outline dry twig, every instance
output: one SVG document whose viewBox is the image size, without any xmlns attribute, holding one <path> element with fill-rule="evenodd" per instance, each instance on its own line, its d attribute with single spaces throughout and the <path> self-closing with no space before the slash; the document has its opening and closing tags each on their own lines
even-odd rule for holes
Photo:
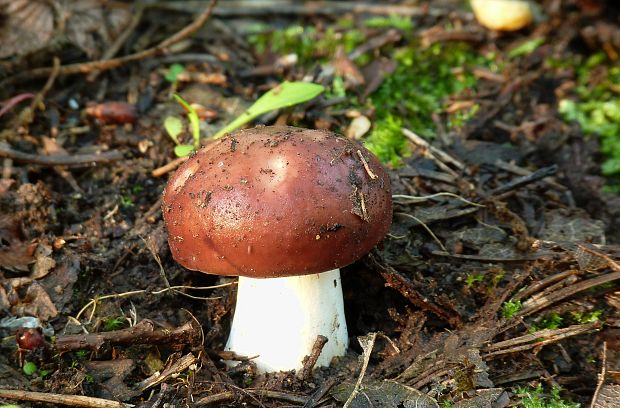
<svg viewBox="0 0 620 408">
<path fill-rule="evenodd" d="M 57 394 L 50 393 L 36 392 L 18 390 L 0 389 L 0 398 L 21 401 L 29 401 L 41 403 L 47 403 L 57 405 L 66 405 L 75 407 L 98 408 L 123 408 L 134 407 L 134 405 L 104 399 L 85 396 Z"/>
<path fill-rule="evenodd" d="M 598 375 L 597 385 L 594 393 L 592 399 L 591 403 L 590 408 L 595 408 L 601 389 L 605 381 L 606 374 L 607 352 L 607 342 L 603 342 L 602 356 L 601 367 L 601 371 Z"/>
<path fill-rule="evenodd" d="M 199 328 L 194 321 L 190 321 L 172 330 L 155 328 L 154 323 L 148 320 L 143 320 L 132 327 L 125 329 L 99 333 L 58 336 L 54 345 L 55 351 L 62 353 L 82 349 L 89 349 L 93 351 L 97 351 L 105 344 L 115 345 L 122 344 L 198 344 L 200 341 L 201 333 Z"/>
<path fill-rule="evenodd" d="M 354 400 L 360 391 L 362 382 L 366 373 L 368 366 L 371 354 L 374 347 L 375 341 L 377 336 L 377 332 L 372 332 L 367 335 L 362 337 L 358 337 L 358 340 L 363 350 L 362 359 L 362 366 L 357 380 L 353 391 L 343 406 L 343 408 L 348 408 Z"/>
<path fill-rule="evenodd" d="M 4 142 L 0 142 L 0 157 L 10 158 L 15 161 L 44 166 L 51 166 L 89 167 L 101 163 L 108 163 L 120 160 L 124 157 L 121 152 L 114 150 L 93 154 L 59 155 L 49 156 L 26 153 L 14 149 Z"/>
<path fill-rule="evenodd" d="M 313 346 L 310 354 L 303 359 L 303 366 L 298 375 L 299 379 L 306 380 L 311 377 L 310 376 L 313 369 L 320 355 L 323 348 L 328 341 L 327 337 L 322 335 L 318 335 Z"/>
<path fill-rule="evenodd" d="M 598 330 L 601 326 L 600 322 L 587 323 L 589 324 L 576 325 L 554 330 L 547 329 L 504 341 L 491 344 L 483 350 L 487 353 L 482 357 L 487 358 L 495 357 L 501 355 L 537 348 L 549 344 L 558 342 L 566 338 Z"/>
<path fill-rule="evenodd" d="M 295 404 L 304 404 L 308 398 L 305 397 L 278 391 L 268 390 L 259 390 L 245 389 L 244 392 L 249 395 L 255 398 L 265 398 L 283 401 Z M 238 397 L 239 393 L 231 391 L 224 392 L 204 397 L 196 401 L 194 405 L 198 407 L 201 406 L 206 406 L 221 403 L 225 401 L 233 400 Z"/>
<path fill-rule="evenodd" d="M 161 373 L 156 373 L 136 385 L 135 388 L 140 391 L 143 391 L 161 383 L 170 377 L 184 371 L 194 365 L 199 360 L 191 352 L 174 361 L 171 365 L 163 369 Z"/>
<path fill-rule="evenodd" d="M 442 16 L 446 14 L 445 10 L 437 8 L 424 7 L 408 5 L 381 4 L 369 2 L 331 1 L 310 1 L 300 2 L 276 0 L 230 0 L 225 2 L 213 12 L 216 16 L 261 16 L 284 15 L 288 14 L 295 15 L 323 15 L 332 16 L 347 13 L 379 15 L 418 16 Z M 195 10 L 201 7 L 202 1 L 159 1 L 155 5 L 159 7 L 179 11 Z M 453 13 L 459 14 L 455 10 Z"/>
</svg>

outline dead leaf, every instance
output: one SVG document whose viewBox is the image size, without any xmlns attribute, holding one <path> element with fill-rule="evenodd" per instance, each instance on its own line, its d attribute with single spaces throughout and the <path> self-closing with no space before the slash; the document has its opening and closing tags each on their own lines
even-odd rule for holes
<svg viewBox="0 0 620 408">
<path fill-rule="evenodd" d="M 7 293 L 3 286 L 0 286 L 0 310 L 7 310 L 10 308 L 10 304 Z"/>
<path fill-rule="evenodd" d="M 12 245 L 0 247 L 0 268 L 4 268 L 9 270 L 16 271 L 25 272 L 29 270 L 29 265 L 34 261 L 33 250 L 36 244 L 18 243 Z"/>
<path fill-rule="evenodd" d="M 415 389 L 391 380 L 386 380 L 379 382 L 366 383 L 361 386 L 357 395 L 351 402 L 349 406 L 352 408 L 389 408 L 401 406 L 407 407 L 426 408 L 439 408 L 438 404 L 434 399 L 423 393 Z M 334 387 L 330 393 L 335 400 L 342 402 L 347 400 L 355 388 L 355 384 L 346 382 Z"/>
<path fill-rule="evenodd" d="M 567 241 L 571 242 L 582 241 L 603 244 L 605 243 L 605 229 L 602 221 L 596 220 L 592 220 L 586 212 L 575 210 L 570 212 L 562 209 L 557 210 L 551 210 L 545 213 L 544 220 L 545 224 L 539 234 L 540 239 L 548 240 L 556 242 Z"/>
<path fill-rule="evenodd" d="M 0 178 L 0 196 L 4 195 L 15 182 L 15 180 L 2 178 L 1 180 Z"/>
<path fill-rule="evenodd" d="M 602 386 L 599 392 L 595 401 L 593 401 L 592 408 L 612 408 L 620 406 L 620 385 L 616 384 L 608 384 Z"/>
<path fill-rule="evenodd" d="M 34 260 L 34 251 L 36 244 L 22 242 L 23 236 L 21 230 L 19 221 L 17 216 L 13 214 L 2 214 L 0 217 L 0 268 L 4 268 L 10 270 L 23 272 L 28 271 L 30 265 Z"/>
<path fill-rule="evenodd" d="M 111 42 L 119 35 L 129 22 L 131 18 L 131 14 L 126 5 L 118 2 L 111 2 L 99 0 L 83 0 L 68 3 L 70 16 L 66 26 L 66 35 L 70 42 L 82 49 L 90 58 L 98 58 Z"/>
<path fill-rule="evenodd" d="M 56 266 L 40 283 L 46 291 L 58 310 L 64 311 L 66 305 L 70 304 L 72 298 L 74 285 L 78 278 L 80 267 L 79 257 L 69 251 L 64 251 L 63 255 L 57 259 Z"/>
<path fill-rule="evenodd" d="M 361 96 L 362 101 L 380 87 L 386 76 L 394 72 L 397 66 L 396 62 L 383 56 L 382 58 L 376 59 L 371 62 L 362 69 L 363 75 L 365 79 L 366 86 Z"/>
<path fill-rule="evenodd" d="M 52 249 L 50 245 L 46 243 L 42 242 L 37 246 L 35 253 L 35 262 L 32 269 L 30 276 L 33 279 L 39 279 L 47 275 L 51 269 L 55 267 L 56 263 L 54 259 L 50 256 L 52 253 Z"/>
<path fill-rule="evenodd" d="M 41 48 L 51 40 L 54 30 L 54 11 L 50 2 L 43 0 L 0 0 L 0 19 L 2 23 L 0 30 L 0 43 L 3 45 L 0 48 L 0 58 L 4 58 L 16 55 L 24 55 Z"/>
<path fill-rule="evenodd" d="M 139 394 L 141 392 L 131 390 L 123 381 L 127 376 L 135 367 L 135 361 L 131 359 L 117 359 L 108 361 L 88 361 L 84 362 L 85 368 L 92 377 L 97 390 L 97 397 L 123 401 L 125 401 Z"/>
<path fill-rule="evenodd" d="M 345 82 L 345 87 L 348 89 L 357 87 L 365 83 L 365 78 L 357 67 L 348 57 L 342 48 L 339 48 L 336 53 L 334 58 L 331 63 L 334 69 L 335 75 L 342 77 Z"/>
<path fill-rule="evenodd" d="M 9 244 L 16 241 L 21 241 L 23 237 L 22 236 L 18 217 L 13 214 L 0 214 L 0 245 L 4 241 Z"/>
<path fill-rule="evenodd" d="M 510 401 L 507 393 L 501 388 L 493 388 L 489 389 L 475 390 L 475 396 L 459 401 L 453 405 L 453 408 L 502 408 L 507 406 Z"/>
<path fill-rule="evenodd" d="M 40 320 L 45 321 L 57 316 L 58 312 L 55 306 L 52 302 L 49 296 L 42 286 L 33 280 L 25 293 L 27 294 L 22 298 L 18 304 L 12 307 L 11 312 L 12 314 L 20 316 L 28 315 L 38 317 Z"/>
<path fill-rule="evenodd" d="M 130 21 L 131 15 L 126 4 L 99 0 L 71 1 L 47 0 L 0 0 L 0 18 L 3 22 L 0 31 L 0 58 L 23 55 L 31 53 L 45 48 L 56 39 L 63 39 L 81 49 L 91 58 L 96 58 L 101 56 L 103 50 L 120 34 L 122 30 Z"/>
</svg>

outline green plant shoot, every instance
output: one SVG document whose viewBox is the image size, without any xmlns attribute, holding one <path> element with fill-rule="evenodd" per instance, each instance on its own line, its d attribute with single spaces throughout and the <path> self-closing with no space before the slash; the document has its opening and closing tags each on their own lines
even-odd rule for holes
<svg viewBox="0 0 620 408">
<path fill-rule="evenodd" d="M 286 81 L 264 94 L 249 108 L 242 114 L 230 123 L 217 132 L 213 137 L 215 139 L 221 138 L 225 134 L 235 130 L 259 116 L 268 112 L 279 109 L 296 105 L 313 99 L 324 91 L 324 87 L 318 84 L 302 82 L 290 82 Z"/>
<path fill-rule="evenodd" d="M 174 83 L 177 81 L 177 77 L 182 73 L 185 71 L 185 67 L 181 64 L 175 63 L 170 66 L 169 69 L 165 75 L 165 79 L 169 82 Z"/>
<path fill-rule="evenodd" d="M 533 52 L 546 41 L 544 37 L 538 37 L 540 38 L 535 38 L 524 42 L 511 50 L 507 54 L 508 58 L 512 59 L 517 57 L 531 54 Z"/>
<path fill-rule="evenodd" d="M 198 149 L 200 145 L 200 126 L 198 114 L 182 97 L 174 93 L 174 97 L 177 101 L 186 111 L 190 123 L 191 133 L 192 131 L 193 144 L 181 144 L 178 139 L 178 135 L 181 133 L 182 125 L 181 121 L 178 118 L 172 117 L 167 117 L 163 125 L 171 138 L 177 145 L 174 150 L 177 157 L 181 157 L 189 155 L 194 150 Z"/>
<path fill-rule="evenodd" d="M 183 123 L 178 117 L 174 116 L 168 116 L 164 122 L 164 127 L 168 134 L 175 144 L 180 144 L 178 137 L 183 130 Z"/>
<path fill-rule="evenodd" d="M 263 95 L 249 108 L 241 115 L 216 133 L 212 139 L 217 139 L 249 122 L 259 116 L 268 112 L 279 109 L 296 105 L 305 102 L 314 98 L 324 91 L 324 87 L 321 85 L 303 82 L 284 82 Z M 193 144 L 181 144 L 178 138 L 182 131 L 183 125 L 180 119 L 176 117 L 167 117 L 164 122 L 164 127 L 170 137 L 176 145 L 174 151 L 177 157 L 181 157 L 189 155 L 192 151 L 198 149 L 200 145 L 200 126 L 198 116 L 196 112 L 183 98 L 176 94 L 174 96 L 178 103 L 182 105 L 186 112 L 189 120 L 193 139 Z"/>
</svg>

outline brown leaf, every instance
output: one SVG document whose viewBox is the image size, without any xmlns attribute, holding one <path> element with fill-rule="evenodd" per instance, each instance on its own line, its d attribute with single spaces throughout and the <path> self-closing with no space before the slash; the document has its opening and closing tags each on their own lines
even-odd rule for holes
<svg viewBox="0 0 620 408">
<path fill-rule="evenodd" d="M 0 267 L 14 271 L 28 271 L 30 265 L 34 260 L 34 251 L 37 244 L 23 242 L 23 236 L 18 216 L 17 214 L 0 214 Z"/>
<path fill-rule="evenodd" d="M 0 246 L 3 240 L 5 244 L 21 241 L 23 237 L 22 236 L 20 227 L 18 217 L 12 214 L 0 214 Z"/>
<path fill-rule="evenodd" d="M 386 76 L 393 72 L 397 68 L 397 63 L 385 57 L 374 60 L 364 67 L 362 71 L 365 79 L 366 86 L 361 96 L 362 100 L 364 99 L 377 90 L 384 80 Z"/>
<path fill-rule="evenodd" d="M 64 311 L 65 307 L 70 303 L 72 298 L 74 285 L 77 280 L 80 269 L 80 264 L 78 256 L 69 251 L 64 251 L 63 255 L 57 258 L 56 266 L 53 269 L 40 283 L 46 290 L 57 309 Z"/>
<path fill-rule="evenodd" d="M 94 58 L 101 56 L 102 51 L 116 38 L 132 17 L 125 4 L 97 0 L 71 1 L 47 0 L 0 0 L 0 19 L 3 23 L 0 27 L 0 58 L 27 54 L 43 49 L 57 38 L 66 40 L 84 51 L 89 57 Z"/>
<path fill-rule="evenodd" d="M 26 292 L 26 295 L 21 300 L 21 302 L 14 306 L 11 311 L 15 315 L 21 316 L 28 315 L 37 317 L 41 320 L 46 321 L 58 315 L 58 312 L 46 291 L 37 282 L 32 281 Z"/>
<path fill-rule="evenodd" d="M 10 304 L 7 293 L 3 286 L 0 286 L 0 310 L 7 310 L 10 308 Z"/>
<path fill-rule="evenodd" d="M 39 0 L 0 0 L 0 21 L 2 21 L 0 28 L 0 58 L 4 58 L 16 55 L 21 55 L 29 53 L 41 48 L 51 40 L 54 29 L 54 11 L 50 1 Z"/>
<path fill-rule="evenodd" d="M 597 396 L 596 401 L 593 402 L 592 406 L 595 408 L 611 408 L 620 406 L 620 385 L 614 384 L 608 384 L 602 386 Z"/>
<path fill-rule="evenodd" d="M 38 246 L 35 252 L 35 262 L 32 269 L 30 276 L 33 279 L 39 279 L 47 275 L 50 271 L 50 270 L 56 266 L 55 260 L 50 256 L 52 253 L 52 249 L 50 245 L 46 243 L 41 242 Z"/>
<path fill-rule="evenodd" d="M 15 243 L 11 245 L 0 247 L 0 267 L 14 271 L 18 271 L 25 272 L 29 270 L 29 266 L 34 260 L 33 254 L 36 244 L 20 243 Z"/>
<path fill-rule="evenodd" d="M 82 1 L 69 2 L 70 16 L 66 26 L 66 35 L 70 42 L 81 49 L 91 58 L 97 58 L 101 57 L 102 52 L 122 31 L 130 21 L 131 15 L 125 4 L 117 3 L 112 4 L 106 1 L 98 0 L 80 0 Z"/>
<path fill-rule="evenodd" d="M 354 88 L 365 83 L 365 78 L 355 64 L 351 61 L 343 50 L 339 47 L 332 62 L 335 74 L 341 77 L 345 80 L 346 88 Z"/>
</svg>

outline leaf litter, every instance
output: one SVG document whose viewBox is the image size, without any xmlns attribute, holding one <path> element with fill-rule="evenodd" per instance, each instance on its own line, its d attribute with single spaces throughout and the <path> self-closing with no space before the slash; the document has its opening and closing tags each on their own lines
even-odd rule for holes
<svg viewBox="0 0 620 408">
<path fill-rule="evenodd" d="M 618 9 L 602 2 L 569 2 L 543 10 L 550 18 L 516 34 L 496 35 L 475 26 L 461 1 L 432 2 L 422 8 L 403 4 L 396 19 L 393 4 L 329 13 L 347 4 L 327 2 L 319 12 L 301 6 L 282 6 L 268 19 L 250 6 L 234 9 L 223 1 L 210 12 L 207 5 L 180 2 L 144 6 L 139 23 L 129 24 L 128 5 L 121 3 L 106 25 L 101 22 L 106 2 L 88 1 L 91 11 L 77 10 L 66 21 L 67 44 L 52 41 L 60 22 L 50 5 L 65 13 L 70 5 L 54 2 L 1 3 L 0 11 L 10 24 L 0 35 L 14 35 L 24 9 L 41 8 L 30 39 L 6 51 L 14 59 L 0 61 L 3 108 L 0 137 L 3 172 L 0 191 L 0 314 L 14 320 L 32 318 L 65 352 L 51 355 L 38 346 L 18 353 L 36 367 L 29 378 L 22 374 L 15 341 L 2 341 L 0 357 L 0 399 L 13 400 L 9 390 L 41 391 L 61 402 L 72 395 L 153 405 L 187 403 L 269 406 L 298 405 L 503 407 L 531 398 L 612 404 L 617 383 L 617 331 L 620 318 L 618 249 L 619 199 L 612 193 L 616 180 L 601 165 L 600 154 L 610 154 L 609 132 L 594 137 L 591 117 L 579 116 L 587 89 L 604 98 L 613 86 L 597 87 L 616 70 L 614 30 L 603 22 Z M 301 379 L 289 372 L 256 376 L 251 360 L 229 369 L 221 360 L 235 357 L 222 352 L 235 298 L 231 280 L 186 271 L 171 260 L 159 214 L 159 197 L 176 148 L 164 131 L 164 119 L 178 115 L 172 93 L 215 112 L 199 123 L 202 135 L 213 135 L 244 112 L 261 94 L 276 95 L 280 85 L 303 80 L 320 85 L 323 94 L 302 105 L 278 103 L 251 116 L 254 124 L 285 123 L 348 132 L 379 154 L 390 168 L 394 193 L 394 222 L 390 234 L 369 257 L 345 269 L 342 277 L 351 336 L 362 339 L 340 360 Z M 130 104 L 137 117 L 129 123 L 95 120 L 82 113 L 90 106 L 119 101 Z M 34 51 L 61 57 L 62 65 L 49 71 L 40 60 L 21 57 Z M 88 65 L 109 47 L 130 59 Z M 23 92 L 43 95 L 44 104 L 11 103 Z M 166 76 L 173 64 L 183 65 L 183 80 Z M 174 40 L 165 55 L 151 52 L 168 39 Z M 1 337 L 11 339 L 16 327 L 0 325 Z M 47 91 L 33 79 L 54 75 Z M 578 65 L 594 52 L 599 65 Z M 102 153 L 112 153 L 105 162 L 86 160 Z M 75 74 L 98 72 L 94 83 Z M 581 98 L 569 113 L 566 99 Z M 56 162 L 49 147 L 63 155 Z M 310 14 L 314 25 L 300 23 Z"/>
</svg>

